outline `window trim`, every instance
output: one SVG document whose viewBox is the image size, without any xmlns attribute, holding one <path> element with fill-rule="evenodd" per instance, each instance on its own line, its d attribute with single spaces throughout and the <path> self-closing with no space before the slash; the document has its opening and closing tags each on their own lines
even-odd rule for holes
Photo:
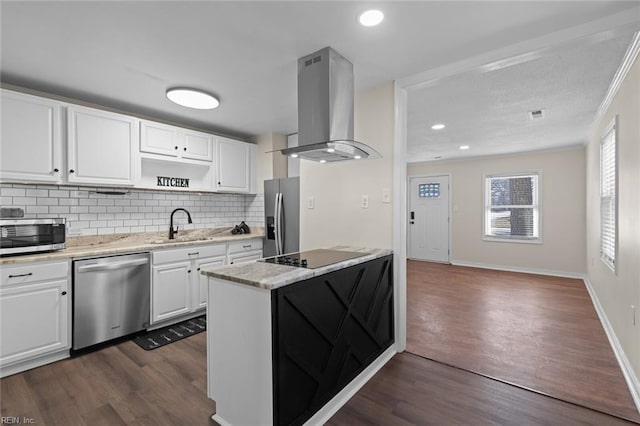
<svg viewBox="0 0 640 426">
<path fill-rule="evenodd" d="M 617 265 L 619 242 L 619 174 L 618 131 L 618 115 L 617 114 L 605 128 L 600 137 L 599 150 L 599 183 L 598 187 L 599 191 L 599 244 L 600 260 L 617 275 Z M 602 233 L 603 225 L 602 207 L 603 203 L 602 185 L 603 169 L 603 159 L 602 152 L 605 139 L 613 131 L 614 157 L 614 163 L 613 167 L 614 179 L 614 224 L 613 259 L 611 260 L 604 255 Z"/>
<path fill-rule="evenodd" d="M 492 242 L 520 243 L 521 244 L 543 244 L 542 197 L 542 170 L 531 170 L 533 171 L 506 173 L 485 173 L 482 180 L 483 202 L 482 240 Z M 526 176 L 537 176 L 537 181 L 536 194 L 537 202 L 534 206 L 534 214 L 535 219 L 534 227 L 537 226 L 538 236 L 533 238 L 521 237 L 501 237 L 488 234 L 489 219 L 490 203 L 490 187 L 486 186 L 490 178 L 511 178 L 524 177 Z"/>
</svg>

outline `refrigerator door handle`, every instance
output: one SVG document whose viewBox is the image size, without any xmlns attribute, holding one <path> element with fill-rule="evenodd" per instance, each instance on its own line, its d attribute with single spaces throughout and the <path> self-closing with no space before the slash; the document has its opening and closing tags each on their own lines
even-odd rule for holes
<svg viewBox="0 0 640 426">
<path fill-rule="evenodd" d="M 276 251 L 276 255 L 280 255 L 279 238 L 280 227 L 279 214 L 279 199 L 280 193 L 275 193 L 274 214 L 274 231 Z"/>
<path fill-rule="evenodd" d="M 279 212 L 278 217 L 279 224 L 278 222 L 279 231 L 278 234 L 280 251 L 280 255 L 284 254 L 285 250 L 284 245 L 284 231 L 283 204 L 283 200 L 284 194 L 280 193 L 278 208 Z"/>
</svg>

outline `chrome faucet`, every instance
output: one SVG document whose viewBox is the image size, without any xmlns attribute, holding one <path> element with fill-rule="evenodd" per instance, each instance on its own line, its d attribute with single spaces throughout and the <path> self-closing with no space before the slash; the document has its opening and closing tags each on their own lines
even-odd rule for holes
<svg viewBox="0 0 640 426">
<path fill-rule="evenodd" d="M 191 224 L 193 223 L 190 214 L 186 209 L 182 208 L 175 208 L 177 209 L 173 210 L 170 216 L 170 218 L 169 239 L 173 239 L 175 238 L 175 234 L 178 233 L 178 226 L 174 231 L 173 222 L 173 218 L 174 214 L 178 211 L 184 211 L 187 215 L 188 219 L 188 223 Z"/>
</svg>

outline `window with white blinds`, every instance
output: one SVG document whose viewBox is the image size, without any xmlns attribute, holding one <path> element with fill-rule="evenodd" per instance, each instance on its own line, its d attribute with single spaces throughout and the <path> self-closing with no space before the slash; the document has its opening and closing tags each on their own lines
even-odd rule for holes
<svg viewBox="0 0 640 426">
<path fill-rule="evenodd" d="M 616 194 L 617 190 L 616 151 L 616 120 L 614 120 L 608 127 L 601 139 L 600 152 L 600 227 L 601 231 L 600 250 L 602 260 L 615 271 L 617 234 L 616 227 Z"/>
<path fill-rule="evenodd" d="M 513 175 L 491 175 L 485 176 L 485 215 L 484 238 L 491 240 L 515 240 L 536 242 L 540 240 L 539 182 L 539 173 L 534 173 Z"/>
</svg>

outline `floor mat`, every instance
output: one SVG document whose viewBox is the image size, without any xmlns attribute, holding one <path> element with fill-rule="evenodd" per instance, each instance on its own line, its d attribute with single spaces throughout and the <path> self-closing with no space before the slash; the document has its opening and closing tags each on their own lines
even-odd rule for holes
<svg viewBox="0 0 640 426">
<path fill-rule="evenodd" d="M 146 350 L 152 350 L 164 346 L 182 339 L 196 334 L 206 330 L 206 315 L 194 318 L 156 330 L 150 331 L 143 335 L 136 337 L 133 340 L 137 345 Z"/>
</svg>

